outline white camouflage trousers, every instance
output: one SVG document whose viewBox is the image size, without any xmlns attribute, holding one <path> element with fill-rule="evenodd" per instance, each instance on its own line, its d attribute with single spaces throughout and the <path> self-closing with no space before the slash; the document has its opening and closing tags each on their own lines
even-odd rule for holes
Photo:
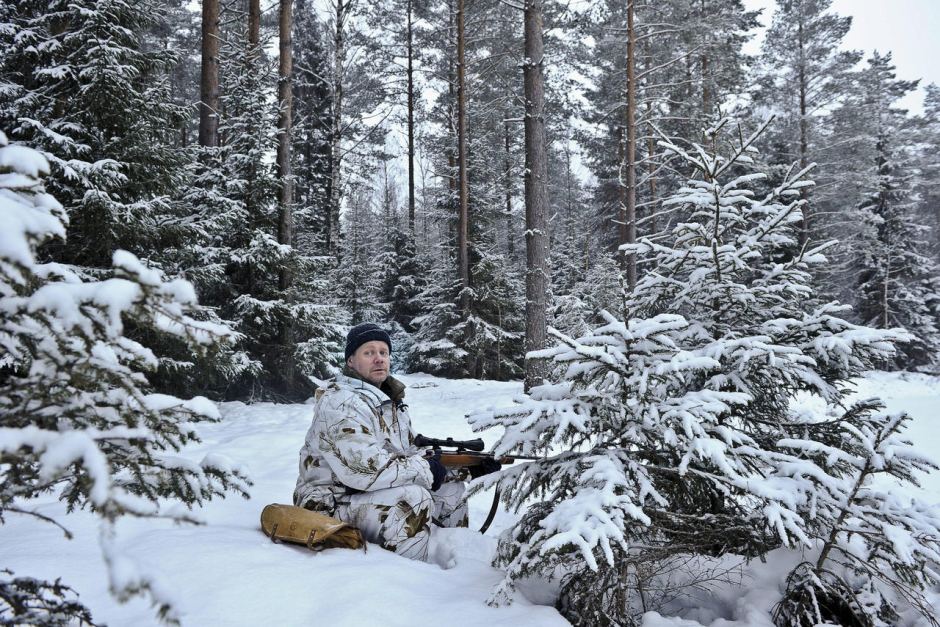
<svg viewBox="0 0 940 627">
<path fill-rule="evenodd" d="M 463 500 L 465 485 L 460 481 L 447 481 L 435 492 L 429 492 L 426 488 L 416 485 L 409 485 L 352 494 L 347 502 L 338 503 L 333 516 L 357 527 L 367 541 L 375 543 L 402 556 L 421 561 L 427 561 L 429 548 L 430 526 L 432 522 L 443 527 L 467 526 L 467 507 Z"/>
</svg>

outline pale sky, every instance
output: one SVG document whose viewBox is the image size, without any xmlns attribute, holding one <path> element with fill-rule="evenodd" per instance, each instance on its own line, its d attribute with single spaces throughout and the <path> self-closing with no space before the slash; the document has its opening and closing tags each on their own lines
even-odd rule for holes
<svg viewBox="0 0 940 627">
<path fill-rule="evenodd" d="M 840 15 L 853 17 L 852 28 L 843 41 L 845 48 L 863 50 L 868 56 L 875 48 L 880 52 L 892 52 L 899 78 L 907 80 L 921 79 L 921 86 L 931 83 L 940 84 L 940 0 L 832 0 L 832 10 Z M 743 0 L 748 9 L 765 8 L 761 20 L 765 26 L 769 24 L 776 2 L 772 0 Z M 923 88 L 903 99 L 902 104 L 914 112 L 922 112 Z"/>
</svg>

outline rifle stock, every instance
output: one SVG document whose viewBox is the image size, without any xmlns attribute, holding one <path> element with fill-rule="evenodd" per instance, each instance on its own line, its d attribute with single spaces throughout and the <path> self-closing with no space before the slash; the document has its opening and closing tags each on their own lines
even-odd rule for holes
<svg viewBox="0 0 940 627">
<path fill-rule="evenodd" d="M 440 461 L 445 467 L 454 468 L 467 468 L 479 465 L 487 458 L 493 459 L 495 455 L 484 453 L 456 452 L 441 452 Z M 515 457 L 503 457 L 495 458 L 497 462 L 504 465 L 514 463 Z"/>
</svg>

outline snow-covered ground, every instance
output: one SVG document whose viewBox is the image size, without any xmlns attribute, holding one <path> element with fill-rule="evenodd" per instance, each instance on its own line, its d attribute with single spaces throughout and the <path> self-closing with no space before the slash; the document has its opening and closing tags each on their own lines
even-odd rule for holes
<svg viewBox="0 0 940 627">
<path fill-rule="evenodd" d="M 296 475 L 297 453 L 311 419 L 311 405 L 222 404 L 223 422 L 199 427 L 204 442 L 188 451 L 196 459 L 210 449 L 246 464 L 255 483 L 250 501 L 233 497 L 210 504 L 200 512 L 207 526 L 178 526 L 158 521 L 125 520 L 118 526 L 119 542 L 148 572 L 158 573 L 177 601 L 184 625 L 202 626 L 253 625 L 407 626 L 442 623 L 459 627 L 540 626 L 568 624 L 552 607 L 552 591 L 534 586 L 512 606 L 493 608 L 484 603 L 501 574 L 489 565 L 495 546 L 495 536 L 513 520 L 511 514 L 501 511 L 485 537 L 474 531 L 484 519 L 492 498 L 486 494 L 471 500 L 471 529 L 441 530 L 436 533 L 433 552 L 456 555 L 456 566 L 450 570 L 401 558 L 372 545 L 367 552 L 333 550 L 315 554 L 300 548 L 271 543 L 259 530 L 260 510 L 270 502 L 289 503 Z M 97 540 L 97 524 L 91 515 L 81 511 L 63 518 L 76 538 L 68 542 L 55 527 L 11 514 L 0 528 L 0 567 L 12 568 L 19 576 L 58 577 L 76 589 L 97 620 L 113 626 L 158 624 L 150 607 L 140 598 L 122 605 L 110 598 Z M 475 437 L 462 417 L 471 410 L 507 405 L 521 390 L 521 384 L 439 379 L 423 375 L 407 375 L 409 405 L 417 430 L 429 436 Z M 733 627 L 768 625 L 767 612 L 792 556 L 779 553 L 767 565 L 755 563 L 745 569 L 745 586 L 729 586 L 702 597 L 700 609 L 686 614 L 686 620 L 662 619 L 650 612 L 644 626 Z M 937 413 L 940 404 L 940 379 L 921 375 L 875 372 L 859 383 L 858 397 L 882 396 L 892 411 L 906 410 L 915 418 L 909 434 L 918 446 L 940 460 Z M 927 478 L 921 497 L 940 504 L 940 474 Z M 37 509 L 44 514 L 62 515 L 63 507 L 51 499 Z M 490 444 L 496 434 L 482 434 Z M 940 594 L 932 602 L 940 611 Z"/>
</svg>

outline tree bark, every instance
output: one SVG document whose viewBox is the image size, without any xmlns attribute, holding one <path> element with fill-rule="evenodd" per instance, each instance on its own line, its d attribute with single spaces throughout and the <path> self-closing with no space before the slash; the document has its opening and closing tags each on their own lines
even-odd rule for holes
<svg viewBox="0 0 940 627">
<path fill-rule="evenodd" d="M 253 56 L 260 41 L 260 25 L 261 19 L 260 0 L 249 0 L 248 21 L 248 39 L 250 47 L 250 52 Z"/>
<path fill-rule="evenodd" d="M 331 182 L 330 205 L 327 217 L 326 242 L 328 253 L 334 255 L 338 254 L 339 234 L 339 219 L 342 202 L 341 177 L 342 157 L 342 132 L 343 94 L 345 63 L 345 22 L 347 17 L 348 3 L 344 0 L 336 0 L 335 9 L 334 49 L 332 85 L 333 104 L 331 135 Z"/>
<path fill-rule="evenodd" d="M 626 140 L 624 150 L 624 170 L 625 202 L 623 220 L 625 228 L 621 232 L 623 236 L 621 244 L 631 244 L 636 242 L 636 157 L 637 149 L 636 116 L 636 35 L 634 25 L 634 0 L 627 0 L 627 50 L 626 129 Z M 625 254 L 624 259 L 628 286 L 630 290 L 635 288 L 637 280 L 636 254 Z"/>
<path fill-rule="evenodd" d="M 546 320 L 548 281 L 546 216 L 547 212 L 547 148 L 545 134 L 544 103 L 544 58 L 541 0 L 526 0 L 524 12 L 524 62 L 523 67 L 525 106 L 525 160 L 526 250 L 527 261 L 526 284 L 526 327 L 525 348 L 527 353 L 544 348 L 546 340 Z M 525 390 L 541 384 L 547 368 L 543 360 L 527 359 L 525 369 Z"/>
<path fill-rule="evenodd" d="M 700 56 L 700 60 L 702 79 L 702 110 L 707 122 L 708 117 L 711 113 L 711 97 L 708 80 L 709 62 L 707 51 L 708 49 L 708 41 L 709 33 L 706 29 L 703 35 L 703 51 Z M 706 18 L 706 13 L 707 9 L 705 0 L 701 0 L 700 5 L 701 10 L 700 15 L 703 22 Z"/>
<path fill-rule="evenodd" d="M 292 70 L 292 0 L 281 0 L 279 20 L 279 67 L 278 94 L 279 106 L 277 160 L 277 173 L 280 184 L 278 239 L 279 244 L 291 245 L 293 238 L 293 218 L 292 214 L 293 192 L 293 183 L 291 165 L 292 88 L 291 84 Z M 286 269 L 281 271 L 280 289 L 287 289 L 290 285 L 290 277 Z"/>
<path fill-rule="evenodd" d="M 199 144 L 206 147 L 214 147 L 218 145 L 218 130 L 220 101 L 219 80 L 219 0 L 203 0 L 202 9 L 201 87 L 200 105 Z"/>
<path fill-rule="evenodd" d="M 279 60 L 278 83 L 279 116 L 278 121 L 278 142 L 276 159 L 277 173 L 280 185 L 278 232 L 278 244 L 293 245 L 293 178 L 291 168 L 292 88 L 292 0 L 280 0 L 279 27 Z M 307 387 L 306 382 L 297 378 L 294 351 L 294 327 L 292 317 L 288 316 L 281 323 L 280 336 L 282 365 L 278 374 L 289 395 L 301 392 Z M 292 300 L 290 290 L 292 279 L 289 267 L 282 265 L 279 271 L 279 287 L 282 299 L 288 303 Z"/>
<path fill-rule="evenodd" d="M 457 82 L 457 145 L 458 195 L 458 269 L 461 290 L 460 307 L 464 314 L 469 314 L 469 290 L 470 284 L 468 235 L 469 231 L 469 193 L 467 163 L 467 104 L 465 66 L 465 34 L 464 25 L 465 19 L 464 0 L 457 0 L 456 20 L 457 32 L 456 58 Z"/>
<path fill-rule="evenodd" d="M 414 168 L 415 150 L 414 127 L 414 112 L 415 102 L 414 95 L 413 62 L 414 53 L 413 44 L 413 0 L 408 0 L 407 5 L 407 100 L 408 118 L 407 122 L 408 142 L 408 203 L 409 211 L 408 215 L 410 236 L 414 241 L 415 235 L 415 173 Z"/>
<path fill-rule="evenodd" d="M 807 106 L 807 89 L 805 48 L 802 10 L 798 22 L 799 60 L 800 137 L 800 151 L 799 160 L 801 170 L 805 170 L 808 164 L 808 129 Z M 803 216 L 799 233 L 799 242 L 801 246 L 805 245 L 808 239 L 810 219 L 808 201 L 809 196 L 808 189 L 805 187 L 800 189 L 801 198 L 804 202 L 802 209 Z"/>
</svg>

